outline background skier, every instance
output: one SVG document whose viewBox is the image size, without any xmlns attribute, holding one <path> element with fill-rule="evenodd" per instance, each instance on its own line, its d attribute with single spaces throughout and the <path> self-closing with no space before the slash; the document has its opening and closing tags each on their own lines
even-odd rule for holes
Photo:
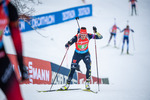
<svg viewBox="0 0 150 100">
<path fill-rule="evenodd" d="M 125 41 L 127 42 L 127 54 L 129 54 L 129 37 L 130 31 L 134 32 L 134 30 L 129 28 L 129 25 L 127 25 L 126 28 L 121 31 L 122 32 L 124 32 L 123 39 L 122 49 L 121 54 L 123 53 Z"/>
<path fill-rule="evenodd" d="M 109 45 L 112 38 L 114 35 L 114 45 L 116 48 L 116 37 L 117 29 L 119 29 L 121 31 L 119 27 L 115 26 L 117 25 L 115 23 L 111 29 L 110 36 L 109 42 L 108 40 L 108 45 Z"/>
<path fill-rule="evenodd" d="M 137 0 L 129 0 L 130 3 L 131 1 L 131 10 L 132 8 L 131 16 L 133 16 L 133 11 L 135 11 L 135 15 L 137 15 L 136 4 Z"/>
</svg>

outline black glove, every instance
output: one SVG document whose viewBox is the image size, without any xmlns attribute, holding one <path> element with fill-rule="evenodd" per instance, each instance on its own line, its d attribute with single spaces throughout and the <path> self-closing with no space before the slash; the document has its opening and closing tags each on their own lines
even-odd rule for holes
<svg viewBox="0 0 150 100">
<path fill-rule="evenodd" d="M 21 81 L 27 80 L 29 78 L 28 73 L 26 66 L 22 66 L 21 68 L 20 66 L 20 69 L 22 77 Z"/>
<path fill-rule="evenodd" d="M 94 25 L 93 28 L 94 33 L 98 32 L 97 31 L 97 29 Z"/>
<path fill-rule="evenodd" d="M 68 48 L 69 46 L 68 42 L 66 45 L 65 43 L 65 47 Z"/>
<path fill-rule="evenodd" d="M 130 30 L 133 32 L 134 32 L 134 30 Z"/>
<path fill-rule="evenodd" d="M 18 54 L 17 57 L 18 62 L 20 70 L 22 77 L 21 81 L 23 81 L 29 78 L 28 76 L 28 72 L 26 66 L 24 66 L 23 61 L 23 57 L 22 56 Z"/>
<path fill-rule="evenodd" d="M 77 20 L 80 18 L 78 17 L 74 18 Z"/>
</svg>

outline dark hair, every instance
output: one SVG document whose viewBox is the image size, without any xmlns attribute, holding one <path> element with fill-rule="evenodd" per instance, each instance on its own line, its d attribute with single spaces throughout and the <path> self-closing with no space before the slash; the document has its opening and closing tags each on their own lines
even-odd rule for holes
<svg viewBox="0 0 150 100">
<path fill-rule="evenodd" d="M 128 24 L 126 28 L 129 28 L 129 26 Z"/>
<path fill-rule="evenodd" d="M 81 29 L 85 29 L 86 31 L 86 27 L 81 27 Z"/>
</svg>

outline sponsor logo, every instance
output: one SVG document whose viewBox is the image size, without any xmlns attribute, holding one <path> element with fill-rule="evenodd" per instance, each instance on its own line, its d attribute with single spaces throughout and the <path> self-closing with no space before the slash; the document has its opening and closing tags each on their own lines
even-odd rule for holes
<svg viewBox="0 0 150 100">
<path fill-rule="evenodd" d="M 81 73 L 78 73 L 78 84 L 84 84 L 86 80 L 86 75 Z M 97 84 L 98 82 L 97 81 L 97 77 L 93 77 L 92 75 L 90 82 L 90 84 Z M 99 77 L 99 84 L 101 84 L 101 79 Z"/>
<path fill-rule="evenodd" d="M 75 18 L 75 11 L 73 10 L 69 10 L 71 11 L 67 11 L 62 13 L 63 19 L 63 21 L 73 18 Z"/>
<path fill-rule="evenodd" d="M 52 73 L 51 72 L 51 66 L 50 62 L 45 61 L 37 59 L 26 57 L 24 57 L 24 62 L 26 67 L 27 67 L 29 75 L 29 81 L 23 82 L 26 84 L 51 84 Z M 16 74 L 18 79 L 22 78 L 21 77 L 21 75 L 19 67 L 17 62 L 16 57 L 15 55 L 8 54 L 9 57 L 12 63 L 13 67 L 14 70 Z"/>
<path fill-rule="evenodd" d="M 73 63 L 76 63 L 77 60 L 73 59 Z"/>
<path fill-rule="evenodd" d="M 25 24 L 25 22 L 21 20 L 20 22 L 19 20 L 19 24 L 20 30 L 25 30 L 26 29 Z"/>
<path fill-rule="evenodd" d="M 33 63 L 34 62 L 29 61 L 31 62 L 28 62 L 28 66 L 29 78 L 30 83 L 34 84 L 32 83 L 35 83 L 32 81 L 36 80 L 34 81 L 38 80 L 48 82 L 50 82 L 50 70 L 47 70 L 42 68 L 38 68 L 35 66 L 34 68 Z"/>
<path fill-rule="evenodd" d="M 31 20 L 32 27 L 42 26 L 47 25 L 49 25 L 55 23 L 55 15 L 48 15 L 46 16 L 38 17 Z"/>
<path fill-rule="evenodd" d="M 89 7 L 85 7 L 83 8 L 79 8 L 78 11 L 79 12 L 78 16 L 81 16 L 88 15 L 92 12 L 90 12 L 90 8 Z"/>
<path fill-rule="evenodd" d="M 52 72 L 52 81 L 53 83 L 55 76 L 56 78 L 54 84 L 66 84 L 68 77 L 68 76 L 61 74 L 57 74 L 57 78 L 56 76 L 56 72 Z M 71 81 L 72 84 L 77 84 L 77 80 L 73 79 Z"/>
<path fill-rule="evenodd" d="M 53 25 L 65 22 L 65 21 L 72 20 L 76 17 L 78 16 L 79 17 L 83 17 L 92 16 L 92 5 L 90 4 L 91 5 L 87 5 L 76 7 L 71 8 L 56 12 L 52 12 L 52 13 L 45 14 L 34 16 L 35 17 L 31 20 L 30 21 L 31 26 L 35 28 L 41 28 L 51 25 Z M 22 20 L 20 20 L 19 27 L 20 25 L 20 29 L 23 33 L 24 32 L 28 31 L 33 30 L 27 23 Z M 4 33 L 6 36 L 10 35 L 10 33 L 8 29 L 9 28 L 7 28 Z M 3 21 L 1 21 L 1 23 L 6 23 Z"/>
</svg>

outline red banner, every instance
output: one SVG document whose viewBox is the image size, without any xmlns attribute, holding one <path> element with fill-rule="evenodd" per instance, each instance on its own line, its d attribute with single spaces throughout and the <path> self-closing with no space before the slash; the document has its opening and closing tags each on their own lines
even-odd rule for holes
<svg viewBox="0 0 150 100">
<path fill-rule="evenodd" d="M 52 76 L 51 66 L 50 62 L 37 59 L 34 58 L 24 57 L 24 63 L 28 70 L 29 76 L 29 81 L 24 82 L 24 83 L 29 84 L 51 84 L 51 80 Z M 8 54 L 9 57 L 12 63 L 14 69 L 16 73 L 18 79 L 20 79 L 21 76 L 18 64 L 16 58 L 16 56 L 14 55 Z"/>
<path fill-rule="evenodd" d="M 86 75 L 81 73 L 78 73 L 78 84 L 84 84 L 86 80 Z M 90 84 L 97 84 L 98 82 L 97 81 L 97 77 L 95 77 L 91 76 Z M 101 84 L 101 79 L 99 77 L 99 84 Z"/>
</svg>

